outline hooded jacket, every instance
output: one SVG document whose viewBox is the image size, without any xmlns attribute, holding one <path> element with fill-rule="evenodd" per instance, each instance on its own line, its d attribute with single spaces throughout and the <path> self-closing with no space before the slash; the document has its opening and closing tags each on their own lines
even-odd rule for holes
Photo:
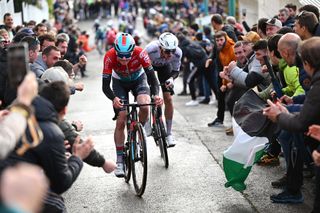
<svg viewBox="0 0 320 213">
<path fill-rule="evenodd" d="M 78 176 L 82 168 L 83 164 L 82 160 L 76 156 L 72 156 L 67 160 L 65 156 L 64 136 L 58 125 L 58 115 L 52 104 L 47 100 L 41 97 L 36 97 L 32 104 L 35 110 L 35 115 L 43 134 L 43 141 L 37 146 L 28 150 L 22 156 L 18 156 L 14 150 L 6 159 L 0 163 L 1 172 L 6 166 L 15 164 L 22 161 L 40 166 L 43 170 L 50 182 L 50 190 L 58 194 L 62 193 L 69 189 Z"/>
</svg>

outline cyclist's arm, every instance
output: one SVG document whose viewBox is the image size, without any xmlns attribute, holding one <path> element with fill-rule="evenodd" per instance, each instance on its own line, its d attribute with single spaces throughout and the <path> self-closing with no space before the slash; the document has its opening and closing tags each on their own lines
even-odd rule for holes
<svg viewBox="0 0 320 213">
<path fill-rule="evenodd" d="M 149 86 L 150 84 L 151 94 L 153 95 L 157 95 L 158 97 L 159 93 L 159 83 L 154 71 L 153 67 L 152 66 L 148 66 L 150 67 L 144 68 L 147 76 L 148 82 Z"/>
<path fill-rule="evenodd" d="M 112 90 L 110 86 L 111 78 L 111 74 L 103 74 L 103 78 L 101 79 L 103 79 L 102 88 L 104 93 L 109 99 L 113 101 L 114 98 L 116 97 Z"/>
</svg>

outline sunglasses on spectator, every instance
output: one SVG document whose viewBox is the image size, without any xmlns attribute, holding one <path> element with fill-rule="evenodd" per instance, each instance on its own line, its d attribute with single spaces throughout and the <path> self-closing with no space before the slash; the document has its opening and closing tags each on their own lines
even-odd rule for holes
<svg viewBox="0 0 320 213">
<path fill-rule="evenodd" d="M 299 18 L 305 14 L 305 11 L 301 11 L 296 17 L 297 18 Z"/>
<path fill-rule="evenodd" d="M 117 57 L 123 59 L 123 58 L 128 59 L 130 59 L 132 57 L 132 53 L 117 53 Z"/>
<path fill-rule="evenodd" d="M 167 54 L 171 54 L 175 53 L 176 50 L 174 49 L 172 50 L 164 50 L 164 53 Z"/>
</svg>

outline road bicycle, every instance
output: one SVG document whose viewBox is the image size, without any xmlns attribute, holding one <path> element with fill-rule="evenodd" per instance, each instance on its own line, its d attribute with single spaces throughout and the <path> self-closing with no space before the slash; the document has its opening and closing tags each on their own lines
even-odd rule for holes
<svg viewBox="0 0 320 213">
<path fill-rule="evenodd" d="M 138 120 L 138 112 L 137 108 L 144 106 L 151 106 L 156 105 L 152 103 L 150 104 L 139 104 L 133 103 L 135 104 L 123 104 L 124 107 L 126 107 L 127 115 L 127 122 L 126 126 L 127 130 L 127 139 L 124 148 L 124 169 L 125 173 L 124 177 L 126 182 L 128 183 L 132 173 L 132 177 L 136 194 L 141 197 L 145 191 L 147 180 L 147 157 L 146 134 L 143 126 Z"/>
<path fill-rule="evenodd" d="M 152 135 L 157 146 L 159 147 L 162 160 L 163 160 L 166 169 L 169 165 L 169 160 L 168 156 L 166 139 L 167 135 L 165 127 L 163 122 L 162 109 L 160 106 L 152 105 L 151 108 L 151 116 L 150 116 L 152 123 Z"/>
</svg>

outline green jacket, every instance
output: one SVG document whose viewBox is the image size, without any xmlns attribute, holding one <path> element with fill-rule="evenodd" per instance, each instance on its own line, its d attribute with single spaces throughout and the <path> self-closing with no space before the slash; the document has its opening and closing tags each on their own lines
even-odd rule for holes
<svg viewBox="0 0 320 213">
<path fill-rule="evenodd" d="M 286 87 L 282 89 L 282 92 L 287 95 L 291 97 L 303 94 L 305 94 L 305 92 L 299 82 L 299 68 L 295 66 L 289 67 L 288 65 L 284 68 L 283 72 L 285 80 L 285 81 L 287 85 Z"/>
</svg>

